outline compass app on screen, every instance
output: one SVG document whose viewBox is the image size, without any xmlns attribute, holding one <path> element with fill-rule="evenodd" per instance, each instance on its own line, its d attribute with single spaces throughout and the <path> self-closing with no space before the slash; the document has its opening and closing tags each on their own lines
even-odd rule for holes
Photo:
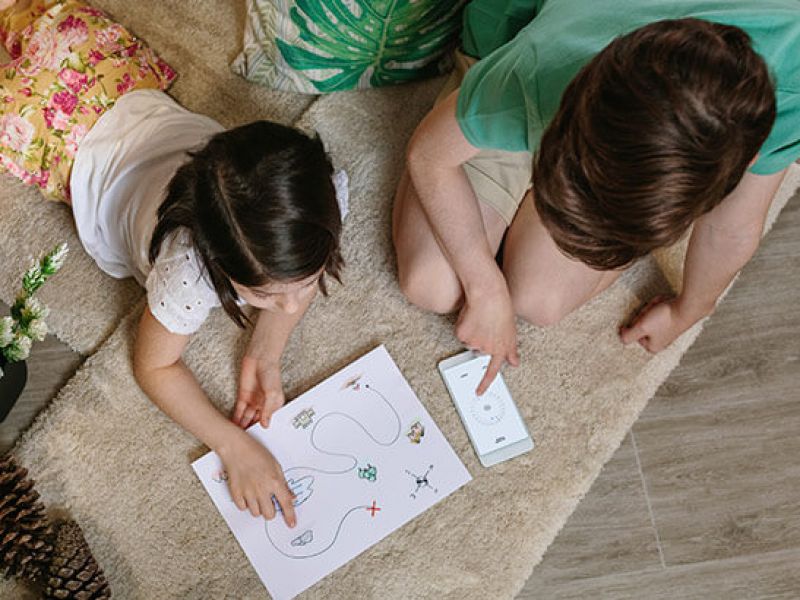
<svg viewBox="0 0 800 600">
<path fill-rule="evenodd" d="M 526 439 L 528 434 L 513 402 L 504 380 L 499 374 L 492 384 L 482 396 L 477 396 L 475 391 L 489 362 L 490 356 L 481 356 L 446 370 L 444 375 L 476 449 L 480 456 Z"/>
</svg>

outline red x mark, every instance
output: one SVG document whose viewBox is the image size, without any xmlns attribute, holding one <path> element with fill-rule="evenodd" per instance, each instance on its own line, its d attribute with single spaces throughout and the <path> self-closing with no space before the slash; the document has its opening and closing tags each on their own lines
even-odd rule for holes
<svg viewBox="0 0 800 600">
<path fill-rule="evenodd" d="M 372 506 L 370 507 L 365 507 L 366 509 L 367 510 L 371 512 L 371 516 L 374 517 L 376 512 L 381 510 L 382 509 L 376 506 L 376 501 L 373 501 Z"/>
</svg>

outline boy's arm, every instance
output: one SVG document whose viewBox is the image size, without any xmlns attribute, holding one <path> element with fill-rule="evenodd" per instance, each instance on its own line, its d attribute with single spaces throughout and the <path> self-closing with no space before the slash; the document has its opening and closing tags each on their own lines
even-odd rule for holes
<svg viewBox="0 0 800 600">
<path fill-rule="evenodd" d="M 485 232 L 478 202 L 462 167 L 465 162 L 477 154 L 478 150 L 465 139 L 456 119 L 456 106 L 458 94 L 457 89 L 429 113 L 417 128 L 410 142 L 407 159 L 410 177 L 438 243 L 458 277 L 464 291 L 465 301 L 459 320 L 457 336 L 468 346 L 493 356 L 479 390 L 479 394 L 490 384 L 505 360 L 518 365 L 515 317 L 504 276 L 496 263 Z"/>
<path fill-rule="evenodd" d="M 312 290 L 304 297 L 297 310 L 291 314 L 276 311 L 260 310 L 253 333 L 242 361 L 238 395 L 233 417 L 233 422 L 245 428 L 258 420 L 263 427 L 267 427 L 272 413 L 283 405 L 285 401 L 280 372 L 281 358 L 291 333 L 302 318 L 316 295 L 319 286 L 315 283 Z"/>
<path fill-rule="evenodd" d="M 681 293 L 674 299 L 649 306 L 632 326 L 621 331 L 622 341 L 627 344 L 638 341 L 645 349 L 655 353 L 664 348 L 695 323 L 712 312 L 720 295 L 728 286 L 736 274 L 751 258 L 759 244 L 770 205 L 784 177 L 785 171 L 764 176 L 747 172 L 733 192 L 711 211 L 697 220 L 690 238 L 684 265 L 684 281 Z"/>
</svg>

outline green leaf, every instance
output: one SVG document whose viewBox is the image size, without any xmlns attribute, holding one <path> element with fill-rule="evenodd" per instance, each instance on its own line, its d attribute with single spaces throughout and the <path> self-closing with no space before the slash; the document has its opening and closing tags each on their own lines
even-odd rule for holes
<svg viewBox="0 0 800 600">
<path fill-rule="evenodd" d="M 302 71 L 319 91 L 328 92 L 359 87 L 390 85 L 439 73 L 439 58 L 456 43 L 461 24 L 460 13 L 464 0 L 325 0 L 296 0 L 296 6 L 290 10 L 290 18 L 298 30 L 298 40 L 275 39 L 285 62 L 295 70 Z"/>
<path fill-rule="evenodd" d="M 46 282 L 46 276 L 42 273 L 40 264 L 36 263 L 23 275 L 23 289 L 27 295 L 32 295 Z"/>
</svg>

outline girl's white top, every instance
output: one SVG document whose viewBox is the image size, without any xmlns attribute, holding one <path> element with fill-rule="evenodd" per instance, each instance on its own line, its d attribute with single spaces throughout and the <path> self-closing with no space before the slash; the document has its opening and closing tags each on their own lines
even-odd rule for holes
<svg viewBox="0 0 800 600">
<path fill-rule="evenodd" d="M 156 319 L 171 332 L 186 335 L 198 331 L 212 307 L 219 306 L 220 302 L 193 247 L 189 230 L 180 228 L 165 239 L 152 267 L 147 259 L 150 242 L 157 218 L 157 209 L 164 199 L 168 184 L 179 167 L 189 159 L 188 152 L 202 148 L 211 137 L 225 129 L 214 120 L 184 109 L 163 92 L 156 90 L 136 90 L 125 95 L 102 116 L 82 141 L 76 156 L 71 176 L 72 207 L 79 237 L 86 251 L 103 271 L 116 278 L 135 277 L 146 289 L 149 308 Z M 347 211 L 347 176 L 340 170 L 334 177 L 342 219 Z"/>
</svg>

